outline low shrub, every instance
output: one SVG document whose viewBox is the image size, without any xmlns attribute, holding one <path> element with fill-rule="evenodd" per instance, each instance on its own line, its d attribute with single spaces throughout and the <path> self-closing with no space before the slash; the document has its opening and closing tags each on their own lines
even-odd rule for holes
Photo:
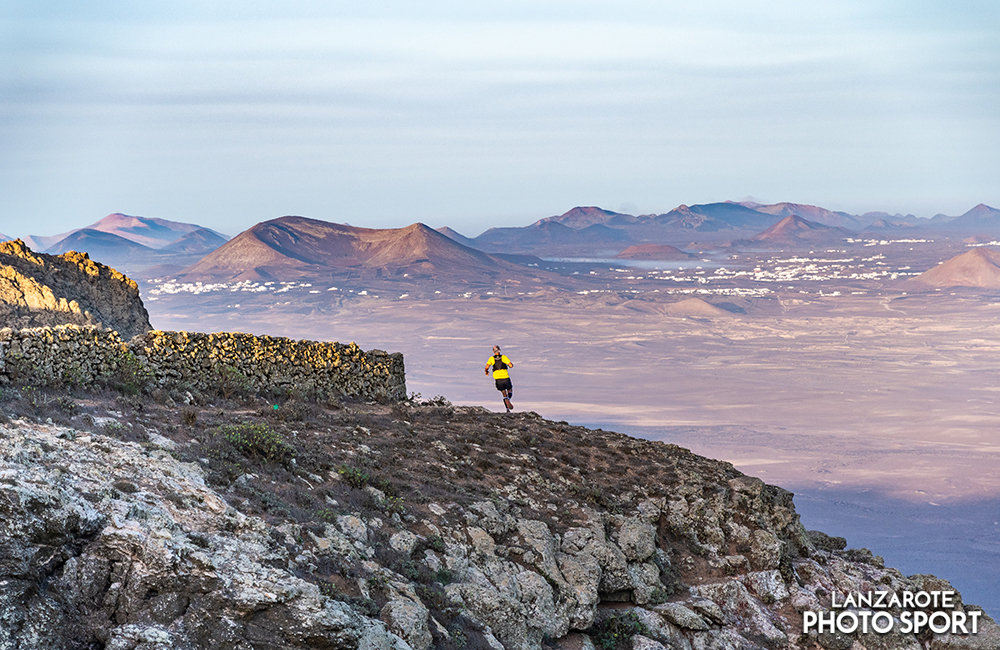
<svg viewBox="0 0 1000 650">
<path fill-rule="evenodd" d="M 258 460 L 265 462 L 287 462 L 294 454 L 294 450 L 285 440 L 281 433 L 274 430 L 266 424 L 252 423 L 222 425 L 212 435 L 217 438 L 222 438 L 246 458 Z"/>
<path fill-rule="evenodd" d="M 649 631 L 633 611 L 621 614 L 615 614 L 595 624 L 585 632 L 593 638 L 595 646 L 601 650 L 624 650 L 631 647 L 631 639 L 636 635 L 648 635 Z"/>
<path fill-rule="evenodd" d="M 107 383 L 114 389 L 127 395 L 136 395 L 149 389 L 152 385 L 155 378 L 153 371 L 144 364 L 135 354 L 127 350 L 121 350 L 113 359 L 114 369 L 106 379 Z"/>
</svg>

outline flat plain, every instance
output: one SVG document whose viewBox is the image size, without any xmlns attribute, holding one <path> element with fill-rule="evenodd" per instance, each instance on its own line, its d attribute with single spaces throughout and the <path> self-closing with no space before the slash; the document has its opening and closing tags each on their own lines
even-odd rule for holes
<svg viewBox="0 0 1000 650">
<path fill-rule="evenodd" d="M 471 292 L 451 285 L 403 291 L 390 286 L 309 283 L 192 289 L 161 281 L 142 286 L 154 327 L 206 331 L 236 330 L 319 340 L 357 341 L 362 347 L 404 352 L 409 391 L 500 409 L 500 399 L 482 369 L 495 342 L 514 360 L 514 406 L 548 417 L 675 443 L 791 490 L 807 527 L 846 537 L 851 546 L 868 546 L 905 572 L 930 572 L 951 578 L 968 600 L 1000 614 L 1000 543 L 1000 471 L 997 358 L 1000 348 L 1000 290 L 914 289 L 909 278 L 921 270 L 910 243 L 872 250 L 757 256 L 643 268 L 616 266 L 622 262 L 553 263 L 553 270 L 580 281 L 578 289 L 516 293 L 505 289 Z"/>
</svg>

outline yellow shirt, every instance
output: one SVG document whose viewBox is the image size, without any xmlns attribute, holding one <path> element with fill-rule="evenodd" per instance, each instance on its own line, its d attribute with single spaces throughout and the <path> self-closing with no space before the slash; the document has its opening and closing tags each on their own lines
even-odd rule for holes
<svg viewBox="0 0 1000 650">
<path fill-rule="evenodd" d="M 500 359 L 503 367 L 497 368 L 495 362 L 495 357 L 491 356 L 486 363 L 486 369 L 493 367 L 493 379 L 502 379 L 509 378 L 507 367 L 513 365 L 510 359 L 505 355 L 501 355 Z"/>
</svg>

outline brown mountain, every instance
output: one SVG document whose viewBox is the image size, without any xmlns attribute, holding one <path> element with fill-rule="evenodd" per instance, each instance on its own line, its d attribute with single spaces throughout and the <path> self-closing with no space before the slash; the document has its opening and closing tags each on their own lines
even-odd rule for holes
<svg viewBox="0 0 1000 650">
<path fill-rule="evenodd" d="M 20 240 L 0 243 L 0 323 L 14 328 L 51 326 L 69 324 L 85 326 L 101 325 L 117 331 L 126 339 L 151 329 L 147 312 L 140 298 L 136 283 L 113 268 L 94 262 L 84 253 L 71 252 L 56 256 L 33 252 Z"/>
<path fill-rule="evenodd" d="M 849 227 L 857 228 L 867 222 L 845 212 L 834 211 L 818 206 L 785 202 L 773 204 L 760 204 L 753 202 L 741 202 L 740 205 L 753 209 L 759 212 L 781 217 L 792 216 L 798 216 L 807 220 L 829 226 Z"/>
<path fill-rule="evenodd" d="M 661 244 L 642 244 L 630 246 L 614 257 L 619 259 L 638 260 L 654 260 L 658 261 L 681 260 L 691 259 L 693 256 L 685 252 L 674 246 Z"/>
<path fill-rule="evenodd" d="M 221 281 L 252 279 L 285 280 L 340 277 L 344 274 L 366 275 L 382 279 L 423 278 L 440 277 L 460 282 L 500 280 L 525 277 L 528 271 L 524 268 L 462 245 L 421 223 L 398 229 L 368 229 L 295 216 L 288 216 L 256 224 L 181 273 L 184 279 L 210 279 Z"/>
<path fill-rule="evenodd" d="M 912 281 L 927 285 L 942 287 L 961 286 L 987 288 L 1000 288 L 1000 252 L 989 249 L 978 247 L 948 260 L 914 278 Z"/>
<path fill-rule="evenodd" d="M 203 227 L 194 224 L 177 222 L 164 219 L 127 215 L 120 213 L 113 213 L 86 228 L 113 234 L 154 249 L 162 248 L 186 235 Z"/>
<path fill-rule="evenodd" d="M 790 215 L 770 227 L 747 240 L 738 240 L 733 242 L 733 246 L 761 247 L 782 246 L 808 246 L 832 244 L 838 243 L 853 233 L 847 229 L 825 225 L 807 220 L 795 215 Z"/>
</svg>

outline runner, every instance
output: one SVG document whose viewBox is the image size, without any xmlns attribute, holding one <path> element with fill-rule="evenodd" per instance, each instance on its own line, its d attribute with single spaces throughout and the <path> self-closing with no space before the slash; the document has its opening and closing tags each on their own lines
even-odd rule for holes
<svg viewBox="0 0 1000 650">
<path fill-rule="evenodd" d="M 502 354 L 499 346 L 495 345 L 493 348 L 493 356 L 486 362 L 485 373 L 488 377 L 492 367 L 493 377 L 495 381 L 496 389 L 502 393 L 503 397 L 503 402 L 507 412 L 510 413 L 514 407 L 511 402 L 512 396 L 512 385 L 508 369 L 513 367 L 513 363 L 507 356 Z"/>
</svg>

